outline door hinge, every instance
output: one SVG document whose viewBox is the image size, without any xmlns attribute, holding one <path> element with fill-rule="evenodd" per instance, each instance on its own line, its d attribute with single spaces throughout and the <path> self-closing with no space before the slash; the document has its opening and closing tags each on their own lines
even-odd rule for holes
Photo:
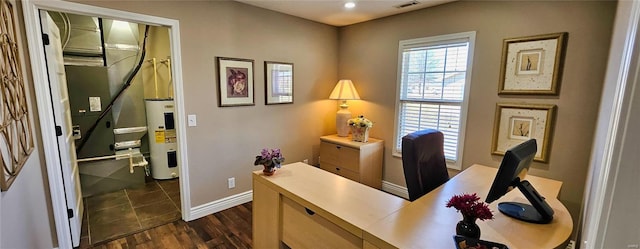
<svg viewBox="0 0 640 249">
<path fill-rule="evenodd" d="M 74 217 L 74 214 L 73 209 L 67 209 L 68 218 L 70 219 Z"/>
<path fill-rule="evenodd" d="M 57 136 L 62 136 L 62 130 L 61 126 L 55 126 L 56 137 Z"/>
<path fill-rule="evenodd" d="M 50 43 L 49 35 L 47 34 L 42 34 L 42 38 L 44 46 L 45 45 L 49 45 Z"/>
</svg>

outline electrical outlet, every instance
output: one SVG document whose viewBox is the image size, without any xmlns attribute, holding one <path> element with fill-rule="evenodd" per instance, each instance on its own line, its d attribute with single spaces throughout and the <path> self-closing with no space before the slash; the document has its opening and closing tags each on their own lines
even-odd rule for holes
<svg viewBox="0 0 640 249">
<path fill-rule="evenodd" d="M 309 162 L 308 159 L 304 159 L 302 162 L 306 164 L 310 163 Z"/>
<path fill-rule="evenodd" d="M 575 242 L 574 240 L 570 240 L 566 247 L 566 249 L 575 249 Z"/>
<path fill-rule="evenodd" d="M 235 188 L 235 178 L 233 177 L 229 178 L 228 179 L 228 188 L 230 189 Z"/>
</svg>

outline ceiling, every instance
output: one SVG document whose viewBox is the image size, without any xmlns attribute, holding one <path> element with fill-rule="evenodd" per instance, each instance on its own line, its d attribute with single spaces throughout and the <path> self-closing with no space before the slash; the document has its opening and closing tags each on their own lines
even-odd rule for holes
<svg viewBox="0 0 640 249">
<path fill-rule="evenodd" d="M 271 10 L 334 26 L 344 26 L 388 16 L 402 13 L 455 1 L 456 0 L 353 0 L 357 5 L 351 9 L 345 9 L 344 4 L 350 0 L 236 0 L 236 1 Z M 408 7 L 398 8 L 401 5 L 409 5 Z M 417 4 L 410 4 L 415 2 Z"/>
</svg>

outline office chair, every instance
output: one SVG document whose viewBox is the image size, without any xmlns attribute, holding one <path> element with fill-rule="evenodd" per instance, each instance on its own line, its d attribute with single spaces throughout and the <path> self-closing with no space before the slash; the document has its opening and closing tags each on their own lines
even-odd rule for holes
<svg viewBox="0 0 640 249">
<path fill-rule="evenodd" d="M 439 131 L 431 129 L 420 130 L 407 135 L 402 138 L 402 158 L 404 173 L 410 201 L 413 201 L 448 181 L 449 177 L 445 160 L 443 147 L 444 139 L 444 135 Z"/>
</svg>

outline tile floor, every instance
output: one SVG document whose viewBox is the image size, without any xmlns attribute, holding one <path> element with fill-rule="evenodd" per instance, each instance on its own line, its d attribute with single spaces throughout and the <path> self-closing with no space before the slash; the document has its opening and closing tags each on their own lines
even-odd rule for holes
<svg viewBox="0 0 640 249">
<path fill-rule="evenodd" d="M 180 201 L 179 182 L 177 178 L 169 180 L 157 180 L 146 183 L 143 187 L 138 188 L 126 189 L 99 195 L 84 198 L 85 208 L 82 230 L 81 241 L 81 245 L 95 244 L 129 234 L 172 222 L 181 218 L 180 205 Z"/>
</svg>

